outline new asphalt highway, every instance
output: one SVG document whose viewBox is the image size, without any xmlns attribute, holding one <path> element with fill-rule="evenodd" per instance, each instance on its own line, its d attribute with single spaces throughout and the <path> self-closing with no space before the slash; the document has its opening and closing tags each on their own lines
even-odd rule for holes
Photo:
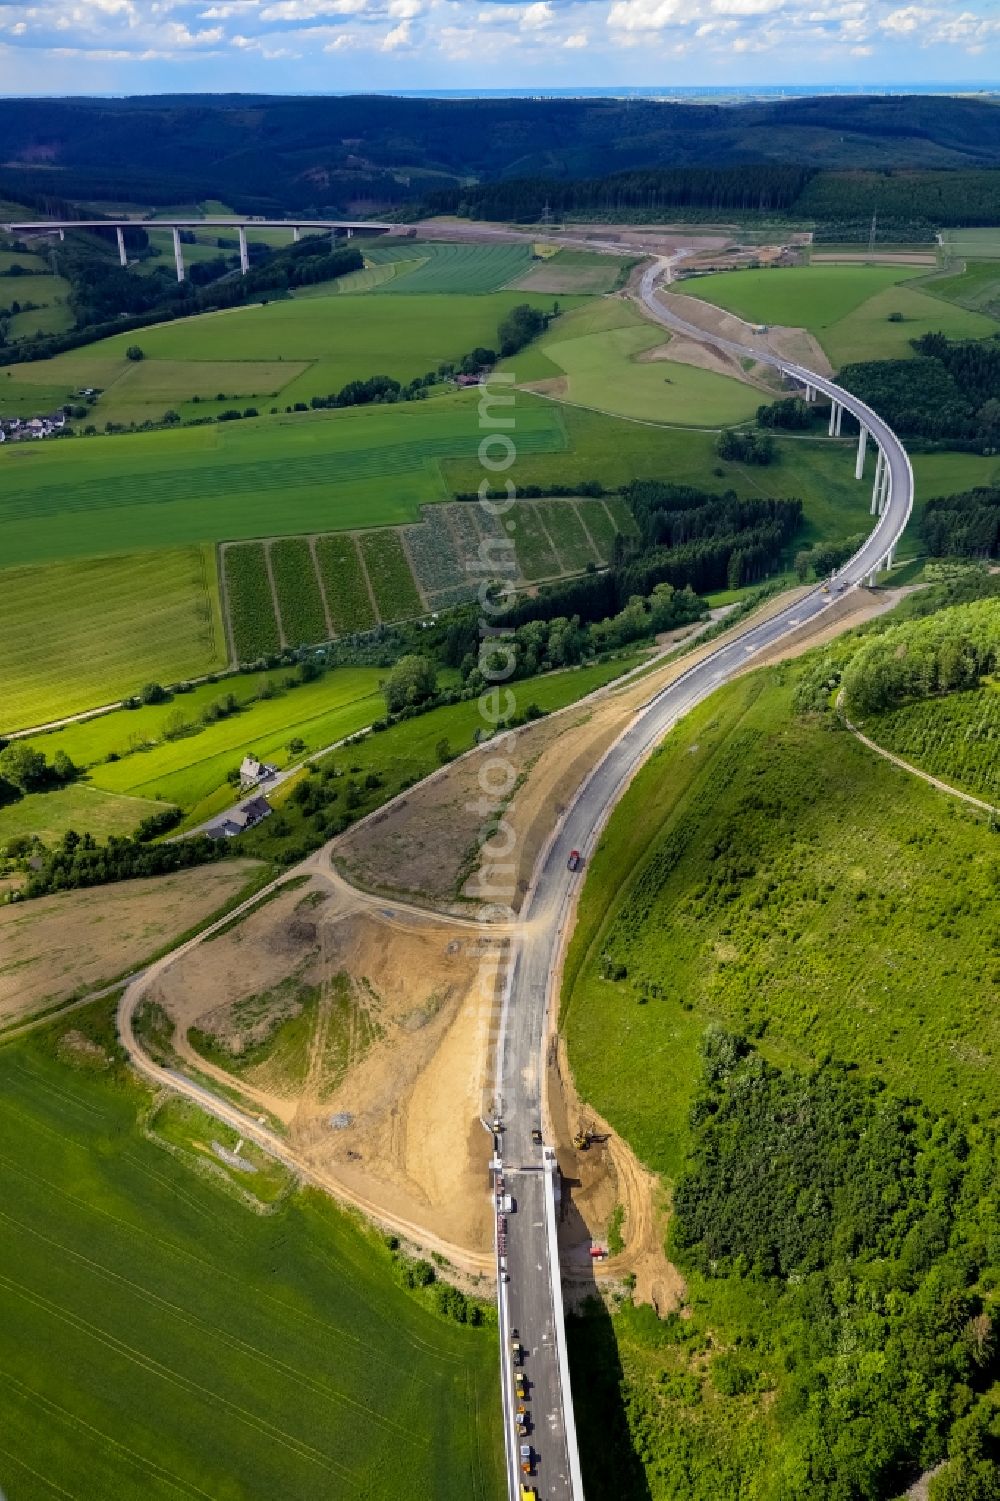
<svg viewBox="0 0 1000 1501">
<path fill-rule="evenodd" d="M 889 427 L 866 405 L 831 381 L 759 348 L 711 336 L 664 306 L 655 289 L 671 263 L 657 260 L 644 272 L 638 294 L 649 315 L 675 332 L 775 367 L 792 381 L 829 396 L 857 419 L 884 454 L 890 493 L 868 540 L 832 579 L 711 653 L 648 701 L 588 777 L 537 864 L 523 914 L 529 919 L 516 943 L 500 1027 L 497 1082 L 498 1105 L 504 1128 L 497 1138 L 502 1153 L 504 1186 L 516 1205 L 505 1217 L 503 1246 L 506 1275 L 499 1278 L 502 1375 L 510 1496 L 520 1501 L 522 1483 L 535 1486 L 540 1501 L 581 1501 L 582 1492 L 572 1402 L 567 1375 L 559 1267 L 552 1220 L 559 1175 L 551 1173 L 551 1154 L 531 1140 L 544 1121 L 545 1062 L 550 1023 L 557 1009 L 559 957 L 583 874 L 569 869 L 571 851 L 581 851 L 585 867 L 608 817 L 640 766 L 678 720 L 765 650 L 802 625 L 819 617 L 840 594 L 865 582 L 879 569 L 904 529 L 912 508 L 913 478 L 907 454 Z M 526 1439 L 516 1432 L 514 1379 L 517 1369 L 525 1375 L 530 1429 Z M 532 1478 L 520 1473 L 520 1444 L 530 1443 Z M 510 1351 L 514 1329 L 524 1350 L 523 1364 L 515 1366 Z"/>
</svg>

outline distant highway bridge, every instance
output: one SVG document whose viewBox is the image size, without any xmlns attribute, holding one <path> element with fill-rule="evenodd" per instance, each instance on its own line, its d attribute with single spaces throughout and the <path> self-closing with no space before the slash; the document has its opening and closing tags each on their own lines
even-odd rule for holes
<svg viewBox="0 0 1000 1501">
<path fill-rule="evenodd" d="M 241 273 L 246 274 L 249 268 L 248 230 L 273 229 L 291 230 L 293 242 L 298 242 L 303 230 L 344 234 L 348 239 L 357 233 L 379 235 L 388 233 L 395 227 L 389 224 L 367 221 L 320 219 L 279 220 L 248 217 L 206 217 L 202 218 L 166 218 L 151 220 L 124 218 L 24 221 L 11 221 L 0 224 L 0 229 L 14 236 L 56 234 L 63 240 L 67 230 L 115 229 L 120 261 L 124 268 L 128 263 L 124 231 L 131 229 L 155 230 L 168 229 L 172 231 L 177 280 L 182 283 L 186 275 L 180 231 L 212 228 L 236 230 L 239 243 Z"/>
</svg>

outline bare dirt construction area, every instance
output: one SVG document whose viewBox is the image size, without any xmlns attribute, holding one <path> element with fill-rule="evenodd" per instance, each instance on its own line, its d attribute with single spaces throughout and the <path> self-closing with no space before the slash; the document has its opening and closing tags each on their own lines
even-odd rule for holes
<svg viewBox="0 0 1000 1501">
<path fill-rule="evenodd" d="M 671 291 L 661 288 L 658 294 L 664 305 L 677 316 L 714 336 L 753 347 L 758 345 L 763 352 L 773 353 L 787 360 L 804 365 L 822 375 L 832 375 L 832 367 L 828 358 L 812 334 L 800 328 L 769 325 L 766 334 L 755 333 L 750 325 L 734 315 L 698 298 L 686 296 L 679 290 Z M 753 373 L 756 379 L 762 378 L 762 373 L 755 369 Z M 674 285 L 682 289 L 683 281 Z"/>
<path fill-rule="evenodd" d="M 560 1208 L 559 1243 L 564 1279 L 570 1299 L 584 1299 L 596 1286 L 634 1275 L 634 1301 L 652 1304 L 660 1318 L 682 1305 L 686 1288 L 680 1272 L 666 1257 L 664 1246 L 667 1218 L 665 1195 L 656 1175 L 645 1169 L 611 1127 L 578 1099 L 562 1040 L 553 1038 L 549 1050 L 548 1098 L 551 1126 L 556 1142 L 563 1183 Z M 596 1245 L 608 1250 L 609 1232 L 616 1226 L 624 1247 L 596 1263 L 589 1252 Z"/>
<path fill-rule="evenodd" d="M 296 1159 L 324 1184 L 386 1219 L 475 1252 L 488 1250 L 492 1230 L 486 1168 L 491 1140 L 481 1125 L 495 1023 L 496 971 L 507 941 L 504 935 L 368 897 L 319 867 L 304 885 L 282 891 L 232 928 L 196 946 L 160 974 L 149 993 L 175 1026 L 172 1043 L 186 1070 L 236 1089 L 252 1112 L 266 1111 L 282 1123 Z"/>
<path fill-rule="evenodd" d="M 169 875 L 62 893 L 0 908 L 0 1025 L 6 1025 L 114 980 L 198 925 L 233 899 L 260 869 L 258 861 L 235 860 Z"/>
<path fill-rule="evenodd" d="M 333 847 L 338 866 L 350 880 L 363 887 L 445 906 L 454 913 L 477 913 L 496 898 L 519 908 L 541 849 L 585 777 L 647 699 L 715 647 L 724 636 L 671 662 L 661 661 L 639 676 L 622 678 L 582 701 L 465 755 L 341 837 Z M 499 756 L 517 778 L 503 811 L 503 827 L 491 838 L 488 816 L 480 809 L 483 780 L 489 782 L 489 764 Z M 765 619 L 796 596 L 786 593 L 767 603 L 755 618 Z"/>
<path fill-rule="evenodd" d="M 770 395 L 774 395 L 774 374 L 768 366 L 757 365 L 748 371 L 737 358 L 724 350 L 675 334 L 662 344 L 641 352 L 635 357 L 637 363 L 668 361 L 685 364 L 731 377 L 755 386 Z"/>
</svg>

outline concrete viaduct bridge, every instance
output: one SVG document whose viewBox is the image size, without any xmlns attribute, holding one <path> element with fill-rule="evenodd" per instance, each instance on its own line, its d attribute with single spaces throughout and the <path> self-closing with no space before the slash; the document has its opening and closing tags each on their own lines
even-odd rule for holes
<svg viewBox="0 0 1000 1501">
<path fill-rule="evenodd" d="M 128 265 L 124 234 L 127 229 L 168 229 L 172 231 L 177 281 L 186 279 L 180 230 L 214 228 L 236 230 L 238 234 L 241 272 L 244 276 L 249 268 L 247 230 L 274 229 L 291 229 L 293 243 L 299 241 L 303 230 L 329 233 L 334 238 L 341 233 L 350 239 L 357 233 L 380 235 L 388 233 L 394 226 L 380 222 L 323 219 L 280 220 L 258 218 L 208 217 L 204 218 L 170 218 L 147 220 L 105 218 L 92 220 L 51 220 L 0 223 L 0 229 L 15 236 L 56 234 L 63 241 L 66 230 L 115 229 L 121 267 Z"/>
</svg>

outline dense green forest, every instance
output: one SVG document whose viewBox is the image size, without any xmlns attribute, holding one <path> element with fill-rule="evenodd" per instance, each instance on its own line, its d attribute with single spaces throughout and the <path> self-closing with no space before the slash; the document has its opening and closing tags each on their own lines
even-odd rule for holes
<svg viewBox="0 0 1000 1501">
<path fill-rule="evenodd" d="M 911 700 L 976 687 L 982 678 L 997 671 L 1000 660 L 1000 602 L 991 598 L 947 609 L 923 619 L 892 626 L 865 643 L 851 658 L 842 676 L 843 689 L 848 708 L 861 713 L 877 713 Z"/>
<path fill-rule="evenodd" d="M 790 212 L 812 175 L 808 168 L 767 165 L 733 168 L 713 167 L 658 168 L 566 182 L 554 181 L 550 178 L 506 179 L 440 190 L 429 194 L 425 204 L 430 213 L 455 214 L 471 218 L 536 221 L 547 211 L 557 218 L 662 217 L 664 210 L 705 209 L 717 214 Z"/>
<path fill-rule="evenodd" d="M 720 167 L 767 163 L 826 169 L 807 189 L 797 212 L 833 219 L 878 213 L 948 223 L 996 222 L 997 205 L 986 176 L 949 173 L 939 179 L 886 179 L 883 169 L 979 168 L 1000 163 L 1000 110 L 990 100 L 928 96 L 840 96 L 716 105 L 633 99 L 412 99 L 371 96 L 283 98 L 259 95 L 0 100 L 0 194 L 23 203 L 25 194 L 101 203 L 124 201 L 163 206 L 221 198 L 241 213 L 412 212 L 433 188 L 454 188 L 471 179 L 589 179 L 653 168 Z M 862 182 L 829 178 L 830 169 L 880 169 Z M 46 143 L 45 167 L 36 166 L 38 142 Z"/>
<path fill-rule="evenodd" d="M 928 551 L 933 556 L 1000 557 L 1000 489 L 981 487 L 968 492 L 932 499 L 927 502 L 921 522 L 921 532 Z"/>
<path fill-rule="evenodd" d="M 984 1395 L 998 1372 L 991 1292 L 997 1264 L 997 1139 L 988 1127 L 965 1127 L 887 1092 L 879 1081 L 828 1061 L 810 1070 L 773 1066 L 740 1037 L 712 1028 L 703 1043 L 703 1082 L 691 1111 L 691 1145 L 675 1191 L 671 1247 L 682 1268 L 712 1280 L 750 1283 L 772 1302 L 782 1337 L 779 1407 L 783 1435 L 767 1495 L 861 1497 L 894 1495 L 953 1448 L 964 1457 L 938 1496 L 996 1497 L 996 1463 L 1000 1457 L 993 1406 Z M 715 1385 L 729 1395 L 767 1391 L 772 1381 L 749 1343 L 713 1357 Z"/>
<path fill-rule="evenodd" d="M 904 436 L 939 441 L 953 441 L 989 450 L 1000 445 L 1000 338 L 954 341 L 939 333 L 930 333 L 912 342 L 917 358 L 854 363 L 843 366 L 837 379 L 848 389 L 864 399 Z"/>
</svg>

